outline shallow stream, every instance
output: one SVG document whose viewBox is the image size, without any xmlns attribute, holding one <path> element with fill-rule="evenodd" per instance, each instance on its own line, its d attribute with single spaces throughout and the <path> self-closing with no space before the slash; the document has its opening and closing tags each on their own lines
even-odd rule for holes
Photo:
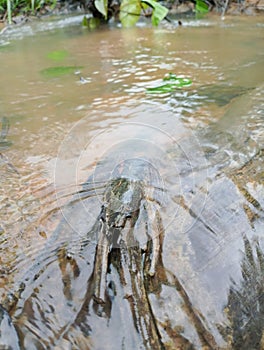
<svg viewBox="0 0 264 350">
<path fill-rule="evenodd" d="M 263 17 L 185 20 L 182 26 L 165 23 L 155 29 L 144 23 L 135 28 L 123 29 L 115 26 L 89 31 L 80 26 L 81 16 L 62 19 L 49 19 L 5 31 L 0 37 L 0 66 L 1 76 L 0 117 L 8 118 L 10 129 L 0 142 L 0 295 L 3 300 L 37 266 L 42 272 L 38 287 L 33 282 L 25 291 L 12 318 L 21 335 L 25 349 L 149 349 L 146 338 L 135 331 L 132 317 L 128 305 L 122 306 L 121 287 L 117 272 L 112 275 L 117 288 L 110 317 L 89 316 L 89 337 L 80 326 L 75 327 L 77 314 L 85 299 L 86 284 L 92 267 L 86 267 L 87 258 L 92 266 L 94 250 L 79 254 L 78 250 L 97 219 L 103 202 L 102 195 L 107 182 L 127 160 L 140 159 L 151 165 L 157 175 L 149 185 L 161 188 L 154 201 L 158 204 L 165 234 L 162 250 L 162 266 L 168 273 L 166 281 L 161 279 L 158 289 L 149 290 L 149 299 L 164 349 L 263 349 L 264 305 L 256 286 L 253 307 L 249 297 L 245 302 L 246 313 L 237 308 L 236 298 L 251 295 L 243 269 L 246 265 L 254 285 L 263 280 L 264 266 L 260 264 L 264 246 L 264 165 L 263 160 L 264 138 L 264 84 Z M 56 248 L 66 244 L 81 270 L 78 278 L 69 272 L 71 298 L 63 286 Z M 157 84 L 170 72 L 192 80 L 192 85 L 163 94 L 149 94 L 146 89 Z M 89 185 L 83 197 L 78 195 L 87 179 Z M 131 170 L 131 179 L 139 175 Z M 248 248 L 255 258 L 249 259 Z M 191 304 L 195 312 L 188 310 Z"/>
</svg>

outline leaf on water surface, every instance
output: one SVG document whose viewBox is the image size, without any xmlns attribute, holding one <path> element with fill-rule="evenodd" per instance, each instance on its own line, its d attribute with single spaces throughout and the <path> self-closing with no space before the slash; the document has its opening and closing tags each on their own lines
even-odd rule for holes
<svg viewBox="0 0 264 350">
<path fill-rule="evenodd" d="M 106 20 L 107 16 L 108 0 L 95 0 L 95 2 L 94 3 L 96 8 L 105 18 Z"/>
<path fill-rule="evenodd" d="M 166 93 L 171 92 L 175 90 L 175 87 L 171 84 L 166 84 L 164 85 L 158 86 L 156 87 L 148 88 L 145 90 L 149 93 Z"/>
<path fill-rule="evenodd" d="M 166 73 L 163 79 L 163 81 L 173 81 L 177 79 L 177 78 L 176 74 L 175 74 L 171 72 L 170 71 L 167 75 Z"/>
<path fill-rule="evenodd" d="M 165 76 L 162 81 L 167 83 L 166 84 L 162 84 L 155 87 L 150 87 L 145 90 L 149 93 L 165 93 L 172 92 L 176 89 L 189 86 L 192 84 L 192 80 L 188 78 L 181 77 L 177 77 L 174 73 L 170 73 L 166 75 Z"/>
<path fill-rule="evenodd" d="M 157 26 L 160 22 L 161 21 L 166 17 L 168 13 L 168 9 L 159 3 L 154 0 L 142 0 L 142 3 L 145 3 L 149 5 L 153 10 L 152 17 L 151 16 L 152 24 L 153 26 Z"/>
<path fill-rule="evenodd" d="M 58 77 L 76 72 L 78 70 L 84 68 L 81 66 L 55 66 L 57 67 L 52 67 L 46 68 L 40 71 L 40 73 L 44 76 L 49 78 Z"/>
<path fill-rule="evenodd" d="M 119 17 L 123 27 L 130 27 L 136 24 L 140 16 L 141 10 L 141 2 L 138 0 L 123 0 L 120 7 L 120 13 Z"/>
<path fill-rule="evenodd" d="M 64 50 L 54 50 L 56 51 L 49 52 L 47 56 L 48 58 L 53 60 L 56 61 L 60 61 L 65 59 L 68 55 L 68 51 Z"/>
</svg>

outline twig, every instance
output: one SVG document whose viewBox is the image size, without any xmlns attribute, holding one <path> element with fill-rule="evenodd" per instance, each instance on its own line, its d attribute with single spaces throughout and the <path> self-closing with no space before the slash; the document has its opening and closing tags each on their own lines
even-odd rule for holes
<svg viewBox="0 0 264 350">
<path fill-rule="evenodd" d="M 224 5 L 221 18 L 224 19 L 224 16 L 228 6 L 229 2 L 229 0 L 226 0 Z"/>
</svg>

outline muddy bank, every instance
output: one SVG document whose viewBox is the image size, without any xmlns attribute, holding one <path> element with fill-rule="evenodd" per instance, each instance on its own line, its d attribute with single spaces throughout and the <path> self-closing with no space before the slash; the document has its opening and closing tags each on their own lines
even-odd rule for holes
<svg viewBox="0 0 264 350">
<path fill-rule="evenodd" d="M 222 3 L 220 1 L 217 7 L 213 5 L 209 6 L 209 12 L 213 15 L 235 15 L 233 16 L 240 15 L 260 15 L 264 13 L 264 0 L 246 0 L 241 2 L 233 1 L 228 1 L 228 0 Z M 184 1 L 182 2 L 178 1 L 173 3 L 169 6 L 170 11 L 170 15 L 174 15 L 181 16 L 191 15 L 195 13 L 195 3 L 191 1 Z"/>
</svg>

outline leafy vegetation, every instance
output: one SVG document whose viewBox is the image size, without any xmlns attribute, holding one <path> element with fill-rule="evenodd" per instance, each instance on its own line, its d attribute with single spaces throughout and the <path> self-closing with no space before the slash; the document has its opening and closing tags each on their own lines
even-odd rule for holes
<svg viewBox="0 0 264 350">
<path fill-rule="evenodd" d="M 92 30 L 97 28 L 100 24 L 100 19 L 95 17 L 89 18 L 88 19 L 85 15 L 82 22 L 82 26 L 85 27 L 86 27 Z"/>
<path fill-rule="evenodd" d="M 11 24 L 12 22 L 12 17 L 17 15 L 20 14 L 36 14 L 41 8 L 49 6 L 50 7 L 54 9 L 57 3 L 57 0 L 0 0 L 0 20 L 3 19 L 7 18 L 8 19 L 8 23 Z"/>
<path fill-rule="evenodd" d="M 157 2 L 153 0 L 122 0 L 120 8 L 120 20 L 123 26 L 126 27 L 133 26 L 138 20 L 142 12 L 147 11 L 148 7 L 152 9 L 151 20 L 153 25 L 156 26 L 166 17 L 168 13 L 168 9 Z"/>
<path fill-rule="evenodd" d="M 113 17 L 121 21 L 123 27 L 128 27 L 132 26 L 139 20 L 140 16 L 151 16 L 152 24 L 155 26 L 159 24 L 166 17 L 168 13 L 168 9 L 155 0 L 90 0 L 88 8 L 94 16 L 92 17 L 98 18 L 104 21 L 107 21 Z M 89 28 L 89 22 L 87 18 L 88 24 L 85 19 L 84 22 Z"/>
<path fill-rule="evenodd" d="M 196 4 L 195 8 L 196 12 L 203 14 L 204 14 L 208 13 L 209 9 L 209 5 L 204 1 L 202 0 L 196 0 Z"/>
<path fill-rule="evenodd" d="M 175 4 L 179 5 L 185 2 L 189 3 L 194 2 L 195 4 L 195 12 L 199 15 L 205 15 L 212 7 L 216 7 L 220 9 L 226 7 L 226 0 L 164 0 L 162 4 L 157 0 L 0 0 L 0 20 L 12 23 L 12 17 L 23 14 L 24 15 L 32 15 L 41 14 L 47 12 L 52 12 L 56 7 L 75 8 L 82 7 L 93 15 L 94 20 L 85 16 L 82 24 L 93 30 L 98 26 L 98 20 L 106 22 L 112 18 L 121 21 L 123 27 L 129 27 L 134 25 L 139 20 L 140 16 L 151 17 L 152 26 L 156 26 L 164 19 L 169 20 L 167 16 L 170 8 Z"/>
</svg>

